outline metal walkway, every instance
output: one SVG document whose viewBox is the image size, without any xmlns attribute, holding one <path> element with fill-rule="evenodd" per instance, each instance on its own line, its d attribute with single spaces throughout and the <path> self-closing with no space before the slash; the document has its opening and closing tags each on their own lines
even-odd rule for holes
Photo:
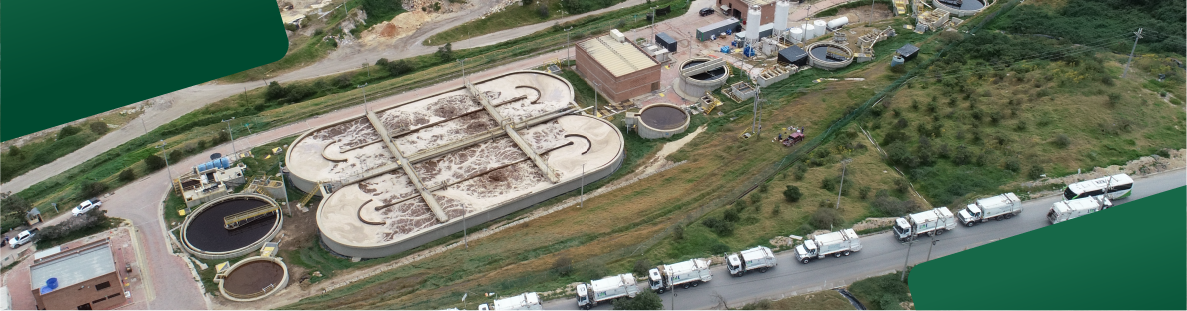
<svg viewBox="0 0 1187 311">
<path fill-rule="evenodd" d="M 230 215 L 224 217 L 224 228 L 228 230 L 233 230 L 252 222 L 261 219 L 278 211 L 280 207 L 277 205 L 267 205 Z"/>
</svg>

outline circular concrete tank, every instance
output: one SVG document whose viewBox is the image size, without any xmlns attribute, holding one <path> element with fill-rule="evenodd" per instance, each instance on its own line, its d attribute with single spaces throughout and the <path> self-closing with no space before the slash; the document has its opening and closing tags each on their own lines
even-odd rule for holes
<svg viewBox="0 0 1187 311">
<path fill-rule="evenodd" d="M 665 103 L 649 105 L 638 113 L 639 125 L 637 131 L 641 137 L 649 139 L 662 138 L 666 138 L 684 132 L 687 128 L 690 121 L 690 117 L 688 113 L 679 107 Z"/>
<path fill-rule="evenodd" d="M 810 63 L 812 67 L 828 70 L 834 70 L 846 67 L 853 62 L 853 51 L 844 45 L 828 42 L 818 42 L 808 46 L 806 49 L 809 55 Z M 830 49 L 833 53 L 829 53 Z"/>
<path fill-rule="evenodd" d="M 695 74 L 688 76 L 682 74 L 678 82 L 677 90 L 684 98 L 699 98 L 709 91 L 719 88 L 724 85 L 729 76 L 729 67 L 724 65 L 705 72 Z M 714 60 L 710 58 L 693 58 L 682 62 L 679 68 L 682 70 L 696 65 Z"/>
<path fill-rule="evenodd" d="M 960 5 L 955 5 L 954 1 L 947 1 L 933 0 L 933 5 L 938 9 L 946 11 L 958 17 L 970 16 L 978 13 L 984 9 L 985 3 L 981 0 L 959 0 Z"/>
<path fill-rule="evenodd" d="M 285 287 L 289 279 L 287 267 L 280 259 L 269 257 L 250 257 L 231 266 L 228 271 L 215 278 L 219 285 L 219 289 L 223 296 L 229 300 L 243 302 L 259 300 L 268 296 Z"/>
<path fill-rule="evenodd" d="M 201 205 L 190 214 L 182 224 L 180 238 L 184 249 L 195 256 L 204 259 L 224 259 L 238 257 L 257 250 L 266 242 L 272 239 L 278 233 L 282 223 L 282 216 L 278 212 L 232 230 L 227 230 L 224 226 L 224 217 L 267 205 L 278 206 L 277 202 L 268 197 L 256 194 L 235 194 L 219 198 Z"/>
</svg>

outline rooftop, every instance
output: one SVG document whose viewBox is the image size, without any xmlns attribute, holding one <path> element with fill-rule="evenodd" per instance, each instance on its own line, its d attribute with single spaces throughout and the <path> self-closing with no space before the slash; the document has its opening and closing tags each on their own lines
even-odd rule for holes
<svg viewBox="0 0 1187 311">
<path fill-rule="evenodd" d="M 30 279 L 32 288 L 39 288 L 45 286 L 48 279 L 57 277 L 59 290 L 115 271 L 116 267 L 114 256 L 108 240 L 103 240 L 71 250 L 48 256 L 45 260 L 34 264 L 30 268 Z"/>
<path fill-rule="evenodd" d="M 618 42 L 610 35 L 605 35 L 581 42 L 579 46 L 584 50 L 599 64 L 605 68 L 616 77 L 618 77 L 638 71 L 647 68 L 659 65 L 657 63 L 629 42 Z"/>
</svg>

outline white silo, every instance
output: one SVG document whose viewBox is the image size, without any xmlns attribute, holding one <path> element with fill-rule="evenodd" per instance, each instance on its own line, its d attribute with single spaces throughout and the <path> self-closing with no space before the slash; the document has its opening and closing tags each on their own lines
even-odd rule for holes
<svg viewBox="0 0 1187 311">
<path fill-rule="evenodd" d="M 816 28 L 814 25 L 810 24 L 805 24 L 803 29 L 805 38 L 805 40 L 809 40 L 815 38 L 817 35 Z"/>
<path fill-rule="evenodd" d="M 830 20 L 827 24 L 827 28 L 831 30 L 835 30 L 849 23 L 849 20 L 847 16 L 843 16 L 841 17 L 836 19 Z"/>
<path fill-rule="evenodd" d="M 787 1 L 781 0 L 776 3 L 774 21 L 774 25 L 773 29 L 775 33 L 779 33 L 788 28 L 787 23 L 787 19 L 789 15 L 790 3 Z"/>
<path fill-rule="evenodd" d="M 746 24 L 745 33 L 745 38 L 750 42 L 756 41 L 759 37 L 760 28 L 761 24 L 761 10 L 759 6 L 754 5 L 749 8 Z"/>
<path fill-rule="evenodd" d="M 804 37 L 804 31 L 802 28 L 798 27 L 792 27 L 794 28 L 790 28 L 789 32 L 790 40 L 794 41 L 798 41 L 801 42 L 805 40 Z"/>
<path fill-rule="evenodd" d="M 824 35 L 826 30 L 827 24 L 825 21 L 821 20 L 814 20 L 813 23 L 816 32 L 815 36 L 822 36 Z"/>
</svg>

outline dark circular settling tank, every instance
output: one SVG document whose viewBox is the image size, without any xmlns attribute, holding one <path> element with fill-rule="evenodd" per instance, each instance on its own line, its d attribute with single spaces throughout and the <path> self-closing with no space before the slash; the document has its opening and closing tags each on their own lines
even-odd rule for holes
<svg viewBox="0 0 1187 311">
<path fill-rule="evenodd" d="M 237 257 L 254 250 L 261 244 L 276 234 L 279 230 L 281 219 L 280 213 L 274 213 L 232 230 L 225 229 L 224 217 L 269 205 L 278 205 L 275 201 L 261 195 L 249 194 L 237 194 L 216 199 L 201 206 L 188 217 L 182 228 L 181 237 L 188 251 L 200 257 L 211 259 Z"/>
<path fill-rule="evenodd" d="M 723 76 L 726 72 L 725 67 L 718 67 L 718 68 L 701 73 L 690 76 L 692 78 L 698 80 L 705 80 L 705 81 L 718 79 Z M 686 63 L 681 69 L 686 69 L 699 64 L 706 62 L 708 60 L 694 60 Z"/>
<path fill-rule="evenodd" d="M 641 118 L 642 122 L 653 128 L 661 130 L 669 130 L 678 128 L 688 122 L 688 117 L 683 110 L 672 106 L 664 105 L 656 105 L 647 109 L 641 111 Z"/>
</svg>

